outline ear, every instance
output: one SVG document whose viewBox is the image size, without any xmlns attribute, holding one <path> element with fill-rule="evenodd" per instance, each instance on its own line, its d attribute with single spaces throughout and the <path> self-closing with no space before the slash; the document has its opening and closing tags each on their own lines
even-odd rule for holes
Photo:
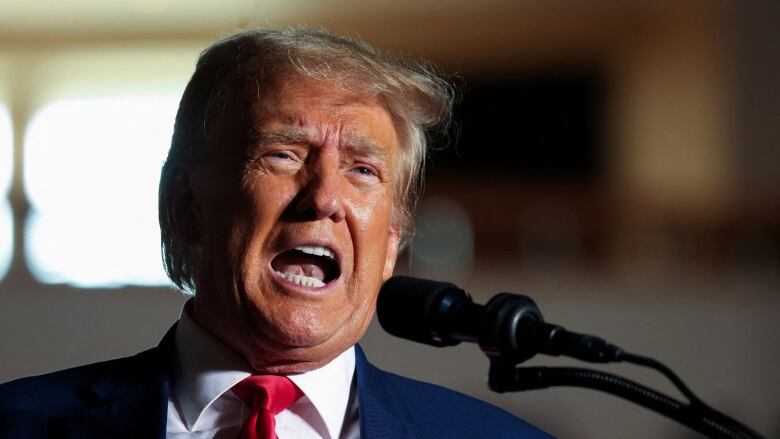
<svg viewBox="0 0 780 439">
<path fill-rule="evenodd" d="M 382 277 L 382 280 L 385 281 L 391 277 L 393 273 L 398 254 L 401 236 L 401 227 L 398 221 L 394 219 L 390 227 L 390 232 L 388 238 L 386 256 Z"/>
<path fill-rule="evenodd" d="M 166 198 L 165 198 L 169 224 L 174 235 L 186 248 L 200 244 L 201 217 L 197 206 L 191 182 L 191 172 L 182 166 L 177 166 L 171 170 L 167 176 Z"/>
</svg>

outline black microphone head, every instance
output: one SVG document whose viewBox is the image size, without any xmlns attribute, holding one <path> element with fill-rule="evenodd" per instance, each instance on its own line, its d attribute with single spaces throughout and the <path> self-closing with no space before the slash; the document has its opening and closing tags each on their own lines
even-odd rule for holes
<svg viewBox="0 0 780 439">
<path fill-rule="evenodd" d="M 465 302 L 472 302 L 467 294 L 452 283 L 432 281 L 405 276 L 395 276 L 385 282 L 379 293 L 377 304 L 377 313 L 380 324 L 387 332 L 395 336 L 439 347 L 457 345 L 459 341 L 448 336 L 444 328 L 444 322 L 447 318 L 447 314 L 455 305 Z"/>
</svg>

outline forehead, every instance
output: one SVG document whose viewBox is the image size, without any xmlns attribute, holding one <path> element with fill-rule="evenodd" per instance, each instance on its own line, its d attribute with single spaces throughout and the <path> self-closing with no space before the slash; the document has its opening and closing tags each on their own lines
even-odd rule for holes
<svg viewBox="0 0 780 439">
<path fill-rule="evenodd" d="M 259 96 L 252 106 L 251 114 L 253 129 L 264 132 L 291 130 L 303 134 L 314 143 L 322 143 L 337 140 L 341 146 L 356 144 L 372 145 L 393 154 L 398 148 L 399 137 L 392 116 L 380 99 L 376 96 L 344 90 L 333 84 L 324 81 L 297 77 L 292 79 L 279 80 L 263 95 Z"/>
</svg>

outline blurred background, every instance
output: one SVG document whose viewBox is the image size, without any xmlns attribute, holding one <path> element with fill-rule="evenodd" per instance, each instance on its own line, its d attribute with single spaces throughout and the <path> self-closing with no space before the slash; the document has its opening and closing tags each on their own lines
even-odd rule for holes
<svg viewBox="0 0 780 439">
<path fill-rule="evenodd" d="M 136 352 L 155 344 L 176 318 L 186 298 L 169 286 L 160 262 L 156 216 L 156 188 L 178 101 L 200 51 L 220 35 L 251 26 L 310 25 L 357 37 L 394 54 L 433 61 L 459 88 L 461 96 L 449 148 L 435 151 L 428 161 L 427 188 L 419 210 L 417 239 L 398 265 L 398 272 L 460 283 L 481 303 L 500 290 L 528 294 L 536 300 L 548 320 L 574 330 L 597 334 L 627 349 L 659 359 L 674 369 L 704 400 L 769 436 L 780 438 L 780 381 L 776 376 L 780 352 L 780 26 L 780 4 L 774 0 L 645 2 L 533 0 L 363 1 L 335 0 L 149 0 L 105 1 L 3 0 L 0 4 L 0 382 Z M 488 361 L 475 345 L 439 349 L 392 338 L 374 323 L 361 343 L 372 360 L 385 369 L 451 387 L 492 402 L 558 436 L 578 438 L 629 437 L 698 437 L 687 429 L 631 403 L 590 390 L 563 388 L 499 395 L 486 389 Z M 604 367 L 680 398 L 679 394 L 656 374 L 631 367 Z M 573 361 L 536 357 L 531 365 L 579 365 Z"/>
</svg>

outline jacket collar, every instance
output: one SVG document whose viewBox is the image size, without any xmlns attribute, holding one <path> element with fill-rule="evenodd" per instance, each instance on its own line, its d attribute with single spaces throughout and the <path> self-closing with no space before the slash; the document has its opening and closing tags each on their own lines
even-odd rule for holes
<svg viewBox="0 0 780 439">
<path fill-rule="evenodd" d="M 140 353 L 126 360 L 118 360 L 113 367 L 107 365 L 105 374 L 101 374 L 79 393 L 86 408 L 69 416 L 65 421 L 67 434 L 75 438 L 98 437 L 135 437 L 164 438 L 165 434 L 170 377 L 170 366 L 175 352 L 174 337 L 176 324 L 166 334 L 157 347 Z"/>
<path fill-rule="evenodd" d="M 357 383 L 359 404 L 361 438 L 412 437 L 416 428 L 411 421 L 418 417 L 409 404 L 404 399 L 403 393 L 398 390 L 389 378 L 387 373 L 382 371 L 369 363 L 359 345 L 356 345 L 355 350 Z"/>
<path fill-rule="evenodd" d="M 68 417 L 65 421 L 69 436 L 75 438 L 98 437 L 135 437 L 164 438 L 166 433 L 167 408 L 172 367 L 175 356 L 175 323 L 155 348 L 143 352 L 123 362 L 117 375 L 115 368 L 105 367 L 113 373 L 97 377 L 81 394 L 87 408 Z M 362 348 L 355 346 L 356 373 L 359 403 L 361 438 L 411 437 L 416 428 L 410 420 L 418 418 L 389 378 L 388 374 L 368 363 Z"/>
</svg>

